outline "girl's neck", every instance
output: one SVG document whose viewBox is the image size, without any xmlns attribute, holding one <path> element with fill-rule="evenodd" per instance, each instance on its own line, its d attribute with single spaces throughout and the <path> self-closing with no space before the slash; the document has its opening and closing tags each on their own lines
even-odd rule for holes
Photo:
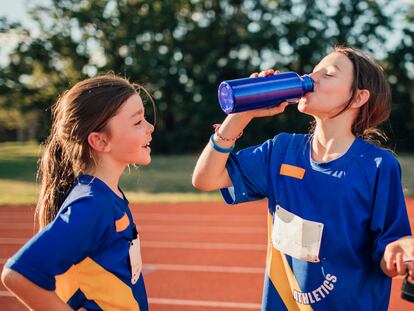
<svg viewBox="0 0 414 311">
<path fill-rule="evenodd" d="M 317 120 L 312 142 L 312 159 L 318 162 L 328 162 L 336 159 L 344 155 L 348 151 L 355 139 L 355 135 L 352 133 L 351 129 L 347 126 L 341 126 L 341 122 L 321 122 Z"/>
<path fill-rule="evenodd" d="M 102 181 L 117 195 L 122 198 L 123 198 L 123 194 L 121 192 L 118 187 L 120 177 L 124 169 L 124 168 L 115 169 L 112 167 L 107 165 L 103 165 L 103 163 L 98 163 L 94 168 L 85 172 L 85 173 L 93 176 L 98 178 Z"/>
</svg>

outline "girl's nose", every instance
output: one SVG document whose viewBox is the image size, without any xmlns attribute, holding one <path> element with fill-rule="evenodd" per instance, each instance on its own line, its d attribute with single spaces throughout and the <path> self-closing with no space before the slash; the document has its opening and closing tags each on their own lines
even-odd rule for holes
<svg viewBox="0 0 414 311">
<path fill-rule="evenodd" d="M 313 71 L 315 72 L 310 73 L 310 76 L 315 83 L 317 79 L 317 72 Z"/>
<path fill-rule="evenodd" d="M 322 71 L 323 70 L 316 70 L 318 71 L 314 71 L 310 74 L 311 78 L 315 81 L 313 82 L 318 82 L 319 79 L 321 75 Z"/>
<path fill-rule="evenodd" d="M 147 121 L 148 125 L 148 131 L 147 129 L 148 133 L 153 133 L 155 128 L 154 129 L 154 125 L 148 122 Z"/>
</svg>

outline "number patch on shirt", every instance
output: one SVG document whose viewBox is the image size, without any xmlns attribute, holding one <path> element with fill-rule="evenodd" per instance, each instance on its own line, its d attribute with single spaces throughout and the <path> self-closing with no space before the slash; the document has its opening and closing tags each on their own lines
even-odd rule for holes
<svg viewBox="0 0 414 311">
<path fill-rule="evenodd" d="M 280 175 L 288 176 L 291 177 L 299 179 L 303 179 L 305 173 L 305 169 L 299 167 L 286 164 L 282 164 L 280 167 Z"/>
<path fill-rule="evenodd" d="M 322 223 L 306 220 L 282 208 L 281 206 L 277 205 L 275 214 L 272 232 L 272 241 L 273 247 L 286 254 L 295 258 L 311 262 L 320 262 L 319 254 L 324 224 Z"/>
<path fill-rule="evenodd" d="M 136 236 L 138 237 L 130 242 L 129 253 L 130 262 L 131 270 L 131 283 L 135 285 L 138 280 L 142 269 L 142 261 L 140 247 L 140 240 L 139 235 Z"/>
</svg>

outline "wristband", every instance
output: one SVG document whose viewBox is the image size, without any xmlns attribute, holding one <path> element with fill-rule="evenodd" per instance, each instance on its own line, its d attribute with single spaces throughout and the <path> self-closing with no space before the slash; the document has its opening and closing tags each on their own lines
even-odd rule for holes
<svg viewBox="0 0 414 311">
<path fill-rule="evenodd" d="M 243 131 L 242 131 L 235 137 L 231 138 L 223 137 L 219 132 L 219 130 L 221 126 L 221 124 L 213 124 L 214 131 L 217 137 L 222 140 L 225 141 L 235 141 L 243 135 Z"/>
<path fill-rule="evenodd" d="M 229 153 L 234 149 L 235 145 L 235 144 L 228 148 L 224 148 L 217 145 L 214 140 L 214 135 L 216 134 L 212 134 L 210 138 L 211 147 L 215 150 L 221 153 Z"/>
</svg>

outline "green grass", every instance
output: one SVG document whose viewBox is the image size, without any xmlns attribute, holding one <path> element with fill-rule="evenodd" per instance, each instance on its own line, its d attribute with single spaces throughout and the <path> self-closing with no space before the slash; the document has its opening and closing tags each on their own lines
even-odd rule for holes
<svg viewBox="0 0 414 311">
<path fill-rule="evenodd" d="M 218 192 L 204 193 L 194 188 L 191 183 L 191 176 L 197 157 L 195 156 L 184 155 L 182 156 L 153 156 L 151 164 L 148 166 L 136 167 L 132 166 L 124 172 L 121 178 L 120 185 L 125 192 L 130 202 L 175 202 L 198 201 L 216 201 L 221 200 L 220 196 Z M 38 193 L 38 185 L 35 181 L 38 160 L 41 152 L 39 145 L 33 142 L 27 143 L 13 143 L 0 143 L 0 205 L 11 204 L 32 204 L 36 202 Z"/>
<path fill-rule="evenodd" d="M 398 158 L 400 162 L 402 170 L 402 180 L 404 191 L 405 194 L 409 196 L 414 196 L 414 154 L 399 154 Z"/>
<path fill-rule="evenodd" d="M 130 202 L 172 202 L 195 201 L 216 201 L 221 199 L 217 191 L 209 193 L 200 192 L 191 186 L 191 174 L 197 159 L 196 155 L 181 155 L 179 156 L 153 156 L 151 165 L 144 167 L 131 167 L 124 172 L 120 183 Z M 35 143 L 0 143 L 0 205 L 11 204 L 32 204 L 36 202 L 38 193 L 38 186 L 35 181 L 37 162 L 41 152 L 39 145 Z M 403 186 L 406 195 L 414 196 L 414 154 L 403 154 L 399 156 L 403 174 Z"/>
</svg>

